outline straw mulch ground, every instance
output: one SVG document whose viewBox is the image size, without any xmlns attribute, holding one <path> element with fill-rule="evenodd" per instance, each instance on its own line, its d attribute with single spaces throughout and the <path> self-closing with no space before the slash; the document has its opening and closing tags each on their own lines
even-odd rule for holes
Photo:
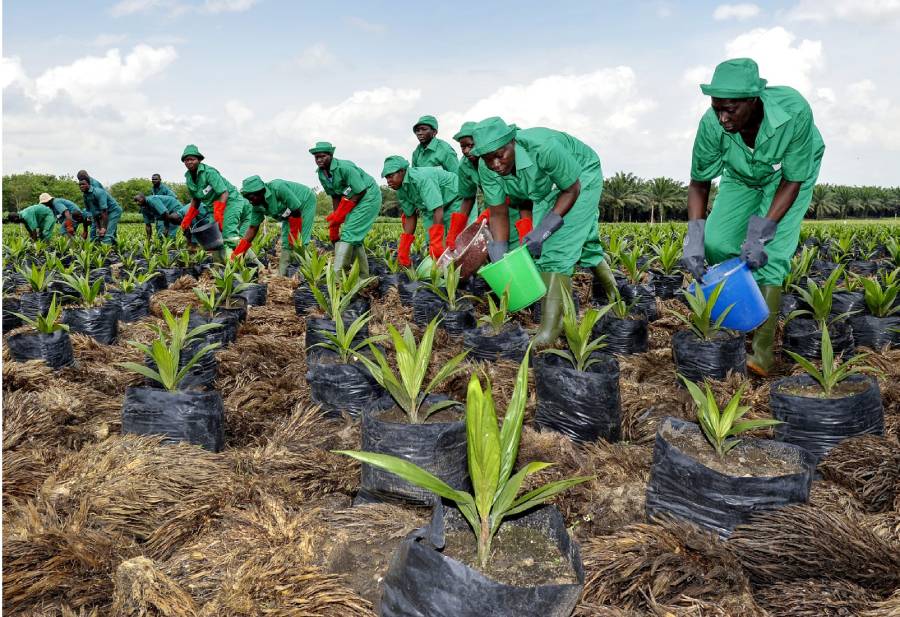
<svg viewBox="0 0 900 617">
<path fill-rule="evenodd" d="M 310 402 L 306 381 L 305 322 L 294 313 L 291 294 L 297 282 L 271 276 L 268 306 L 252 308 L 235 345 L 218 352 L 220 390 L 227 412 L 226 449 L 215 455 L 190 446 L 160 446 L 156 438 L 120 436 L 120 412 L 125 389 L 142 381 L 115 364 L 141 356 L 124 341 L 151 339 L 146 323 L 159 319 L 161 304 L 179 310 L 195 304 L 190 278 L 153 297 L 150 318 L 123 326 L 119 344 L 104 347 L 83 336 L 72 336 L 77 365 L 54 373 L 39 363 L 13 363 L 3 348 L 3 608 L 8 614 L 52 616 L 350 616 L 374 615 L 381 579 L 402 537 L 425 522 L 429 512 L 387 504 L 350 507 L 359 482 L 359 465 L 329 451 L 359 446 L 359 426 L 348 418 L 326 420 Z M 555 499 L 580 543 L 586 571 L 585 592 L 575 614 L 582 616 L 897 616 L 900 611 L 900 350 L 872 357 L 881 370 L 887 435 L 849 440 L 823 460 L 809 505 L 761 515 L 726 542 L 675 520 L 646 523 L 644 501 L 656 428 L 663 416 L 694 417 L 689 397 L 676 383 L 668 339 L 681 326 L 667 311 L 682 310 L 677 302 L 660 303 L 661 318 L 650 327 L 651 351 L 620 359 L 623 442 L 577 445 L 559 435 L 531 428 L 536 402 L 532 383 L 519 459 L 554 462 L 537 476 L 538 482 L 582 473 L 596 477 Z M 517 366 L 507 362 L 473 364 L 442 390 L 461 399 L 472 370 L 490 378 L 501 414 L 510 398 Z M 743 383 L 752 417 L 767 417 L 768 381 L 736 375 L 713 386 L 722 399 Z M 411 321 L 411 313 L 393 292 L 373 303 L 372 334 Z M 434 344 L 438 360 L 460 353 L 461 345 L 441 331 Z M 579 275 L 575 284 L 582 301 L 588 300 L 589 280 Z"/>
</svg>

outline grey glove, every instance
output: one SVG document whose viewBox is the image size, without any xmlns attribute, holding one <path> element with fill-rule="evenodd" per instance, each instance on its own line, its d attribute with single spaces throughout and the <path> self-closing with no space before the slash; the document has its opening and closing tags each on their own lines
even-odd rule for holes
<svg viewBox="0 0 900 617">
<path fill-rule="evenodd" d="M 688 221 L 688 231 L 685 237 L 683 245 L 683 253 L 680 263 L 685 270 L 692 274 L 695 279 L 699 281 L 705 272 L 705 252 L 704 243 L 705 219 L 696 219 Z"/>
<path fill-rule="evenodd" d="M 554 233 L 563 226 L 564 221 L 562 217 L 551 210 L 544 216 L 539 225 L 526 235 L 523 241 L 523 245 L 527 247 L 531 255 L 536 258 L 541 256 L 543 243 Z"/>
<path fill-rule="evenodd" d="M 741 258 L 752 271 L 767 265 L 768 256 L 765 250 L 765 243 L 773 239 L 777 228 L 777 223 L 767 218 L 754 215 L 749 219 L 746 238 L 741 247 Z"/>
<path fill-rule="evenodd" d="M 494 240 L 488 242 L 488 254 L 491 262 L 496 262 L 502 260 L 508 249 L 508 242 L 504 241 L 492 241 Z"/>
</svg>

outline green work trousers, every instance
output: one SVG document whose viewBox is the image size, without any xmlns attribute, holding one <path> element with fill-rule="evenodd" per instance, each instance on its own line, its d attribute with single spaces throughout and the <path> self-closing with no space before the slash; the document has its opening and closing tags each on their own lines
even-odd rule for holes
<svg viewBox="0 0 900 617">
<path fill-rule="evenodd" d="M 370 186 L 361 200 L 350 212 L 341 227 L 340 236 L 340 241 L 356 246 L 360 246 L 380 213 L 382 202 L 381 190 L 376 186 Z M 306 224 L 304 219 L 304 229 Z"/>
<path fill-rule="evenodd" d="M 106 232 L 103 238 L 100 240 L 102 244 L 111 244 L 115 243 L 118 223 L 121 216 L 121 211 L 110 213 L 107 221 Z M 90 232 L 90 240 L 97 240 L 97 230 L 99 229 L 100 215 L 92 216 L 92 220 Z"/>
<path fill-rule="evenodd" d="M 536 264 L 540 271 L 572 276 L 576 265 L 589 268 L 594 267 L 602 261 L 604 253 L 599 240 L 599 204 L 603 186 L 602 177 L 598 174 L 591 174 L 580 177 L 582 186 L 579 196 L 569 211 L 563 218 L 564 224 L 543 243 L 541 256 Z M 534 227 L 538 226 L 543 218 L 555 205 L 558 191 L 553 191 L 544 202 L 533 204 Z M 515 229 L 511 220 L 511 238 Z"/>
<path fill-rule="evenodd" d="M 229 252 L 234 250 L 244 235 L 249 225 L 251 210 L 251 205 L 244 197 L 229 195 L 223 218 L 222 234 L 224 246 Z"/>
</svg>

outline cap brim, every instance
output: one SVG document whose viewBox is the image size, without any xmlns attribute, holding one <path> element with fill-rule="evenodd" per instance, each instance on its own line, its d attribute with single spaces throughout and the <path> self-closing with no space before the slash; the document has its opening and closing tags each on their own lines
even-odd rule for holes
<svg viewBox="0 0 900 617">
<path fill-rule="evenodd" d="M 751 98 L 759 96 L 766 86 L 767 81 L 764 79 L 760 79 L 757 88 L 751 89 L 732 89 L 719 87 L 712 84 L 700 84 L 701 91 L 705 95 L 717 98 L 737 99 L 746 98 Z"/>
</svg>

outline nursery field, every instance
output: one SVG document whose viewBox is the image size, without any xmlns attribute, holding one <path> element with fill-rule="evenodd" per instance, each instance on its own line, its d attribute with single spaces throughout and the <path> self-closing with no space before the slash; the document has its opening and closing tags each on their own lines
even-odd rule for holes
<svg viewBox="0 0 900 617">
<path fill-rule="evenodd" d="M 807 222 L 783 298 L 775 373 L 766 379 L 746 374 L 745 339 L 692 312 L 677 265 L 685 224 L 602 224 L 601 237 L 620 290 L 605 298 L 588 272 L 575 273 L 569 326 L 556 355 L 526 350 L 539 304 L 511 314 L 478 278 L 458 286 L 454 276 L 403 271 L 396 263 L 397 224 L 378 223 L 366 243 L 372 277 L 331 274 L 326 229 L 316 229 L 316 245 L 298 250 L 289 277 L 277 277 L 277 228 L 261 234 L 253 246 L 266 268 L 216 267 L 178 241 L 146 242 L 143 225 L 121 225 L 117 249 L 58 239 L 35 246 L 16 226 L 3 227 L 3 611 L 12 616 L 360 616 L 381 615 L 470 615 L 453 598 L 479 596 L 481 615 L 898 617 L 900 611 L 900 225 L 890 219 L 869 223 Z M 467 477 L 466 456 L 488 460 L 492 436 L 490 404 L 511 424 L 522 413 L 521 442 L 497 455 L 526 493 L 550 482 L 573 479 L 547 495 L 550 508 L 511 513 L 494 539 L 494 579 L 460 577 L 461 566 L 430 547 L 439 526 L 429 494 L 338 451 L 396 452 L 414 459 L 458 490 L 483 490 L 490 474 Z M 736 412 L 739 399 L 746 421 L 777 418 L 783 424 L 749 426 L 739 445 L 720 456 L 691 423 L 711 407 Z M 477 564 L 474 535 L 447 498 L 447 552 L 470 565 Z M 39 335 L 14 312 L 33 318 L 59 311 L 68 329 Z M 832 348 L 843 362 L 859 353 L 844 380 L 830 373 Z M 390 381 L 405 358 L 420 382 Z M 412 416 L 449 399 L 425 424 L 409 423 Z M 413 598 L 441 606 L 439 611 L 402 608 Z M 688 355 L 672 352 L 689 335 L 700 342 Z M 425 348 L 433 335 L 431 354 L 410 360 L 410 347 Z M 458 422 L 481 412 L 477 431 Z M 185 352 L 170 363 L 162 343 Z M 597 350 L 586 339 L 604 335 Z"/>
</svg>

